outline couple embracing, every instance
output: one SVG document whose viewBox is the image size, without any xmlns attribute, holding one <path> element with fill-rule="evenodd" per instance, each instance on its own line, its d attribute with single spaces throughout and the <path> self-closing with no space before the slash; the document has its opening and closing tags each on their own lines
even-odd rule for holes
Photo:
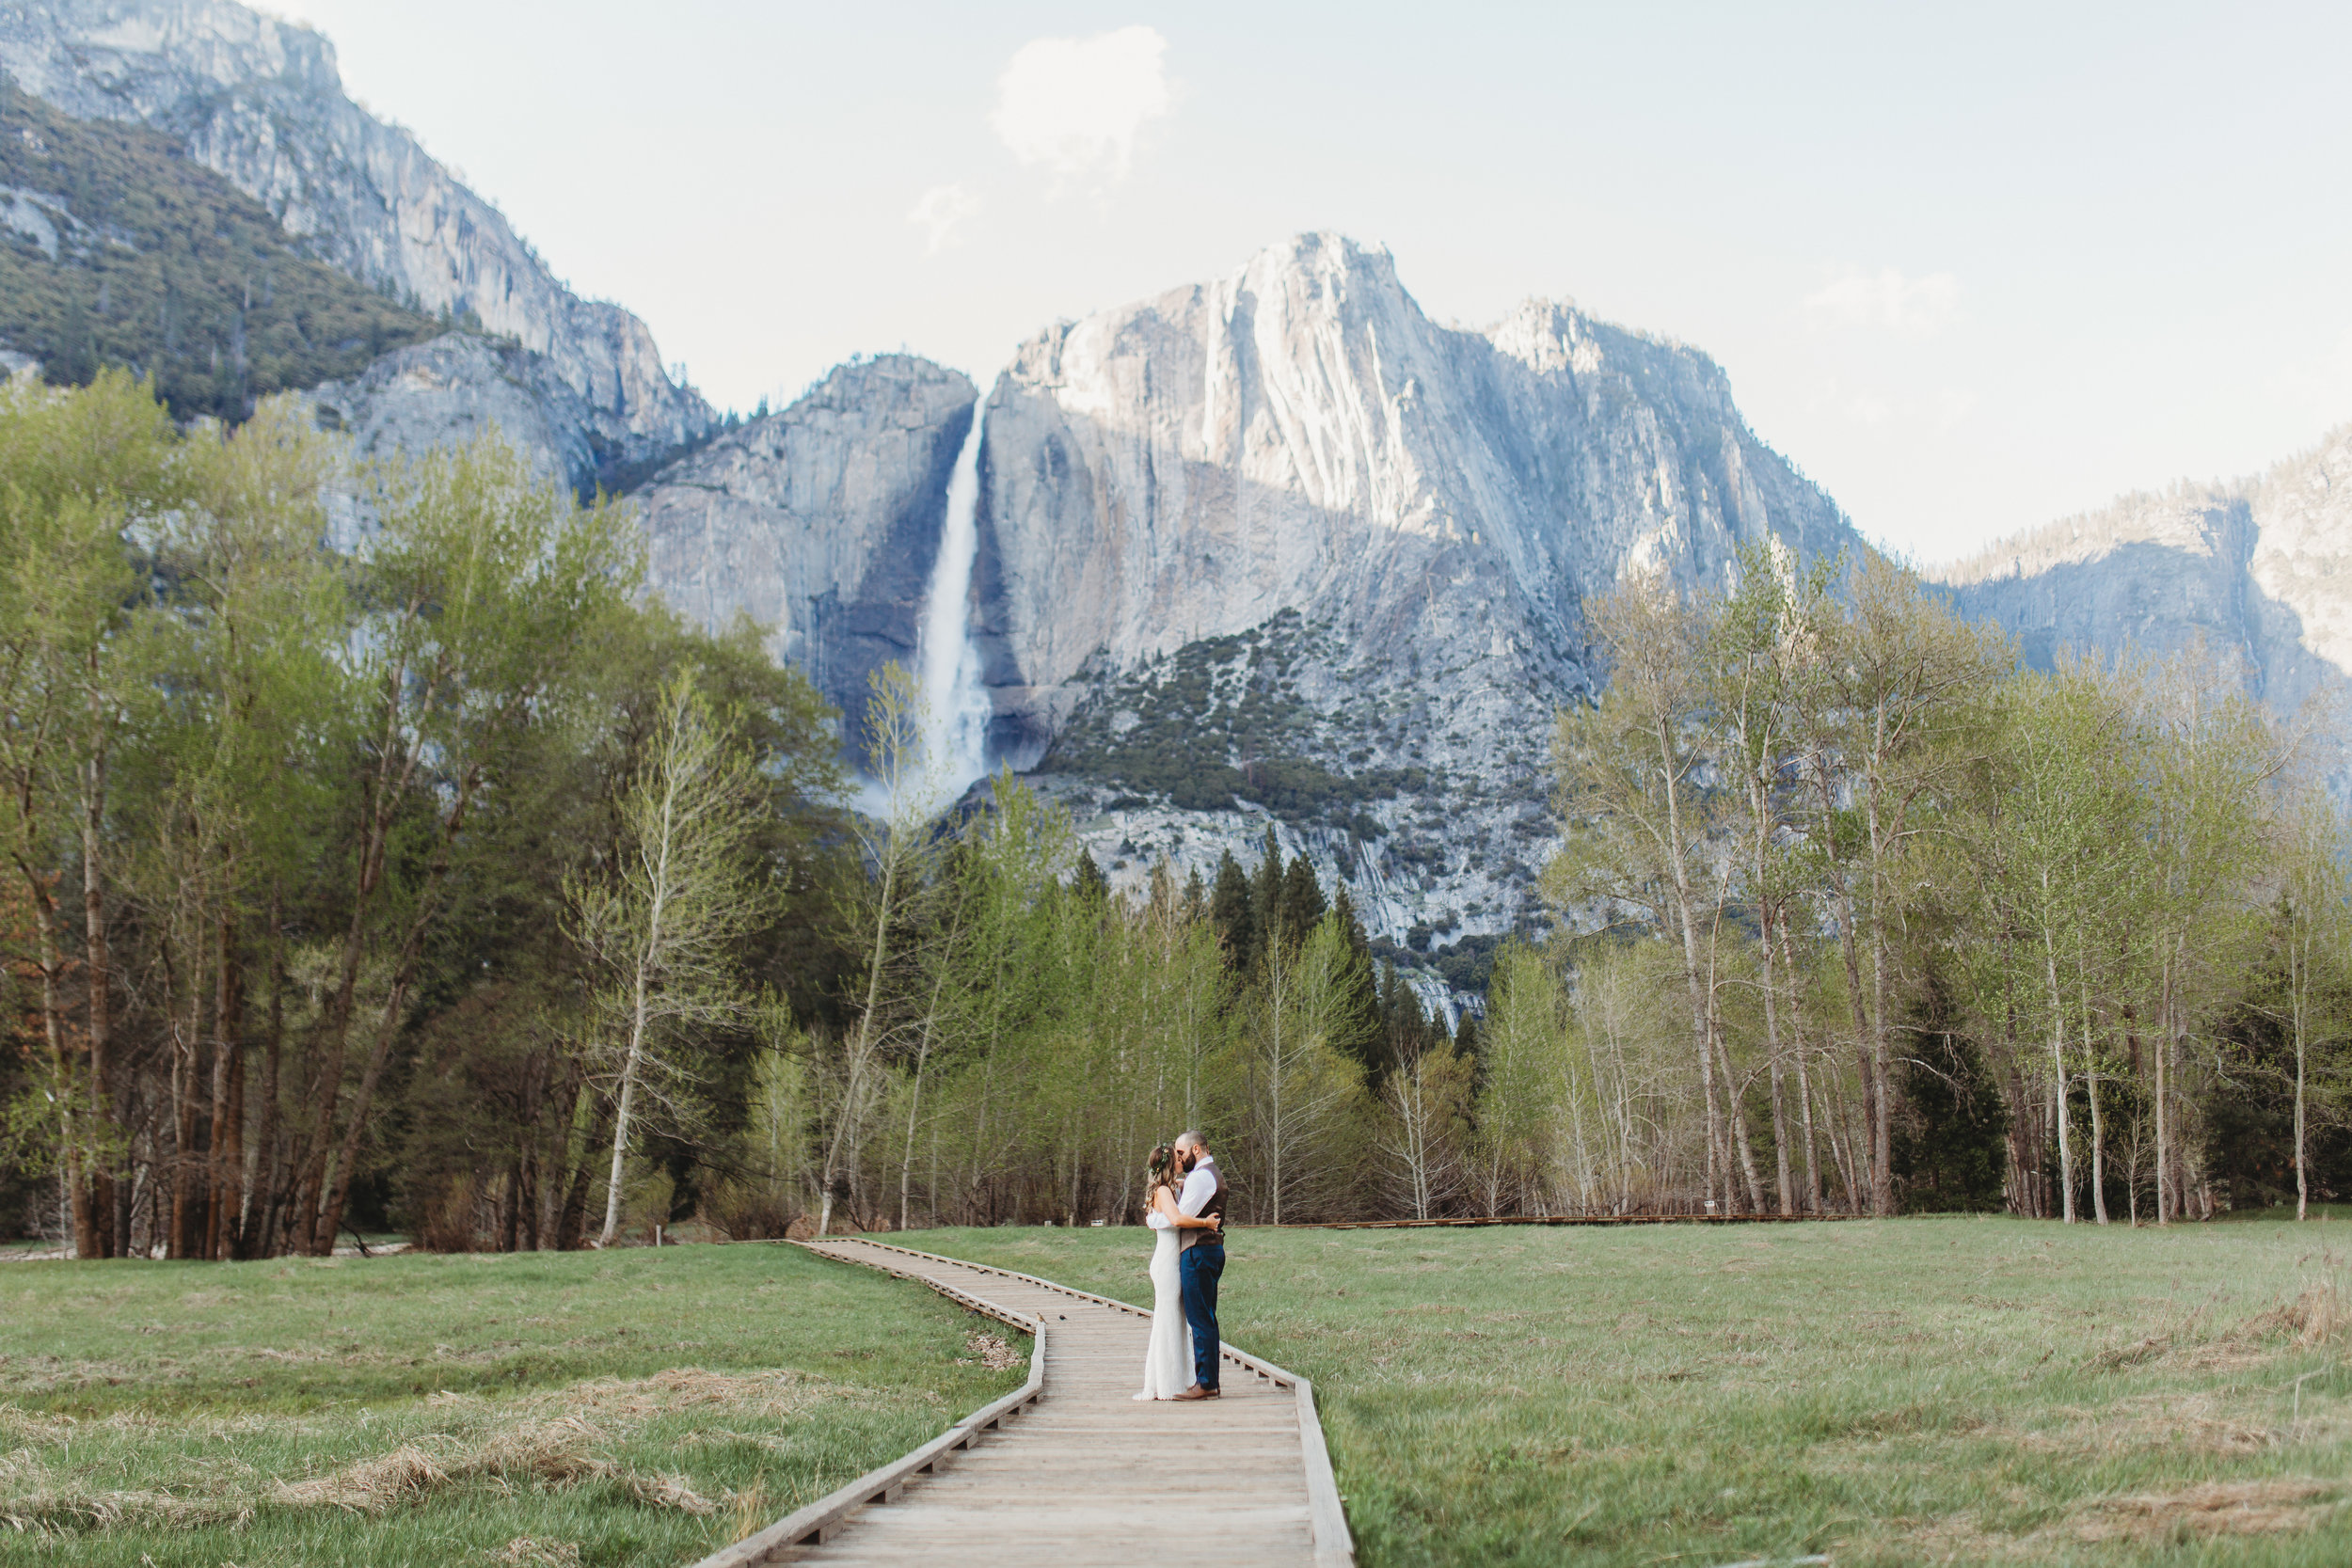
<svg viewBox="0 0 2352 1568">
<path fill-rule="evenodd" d="M 1200 1401 L 1219 1397 L 1220 1338 L 1216 1314 L 1218 1286 L 1225 1260 L 1222 1227 L 1228 1188 L 1200 1133 L 1187 1131 L 1171 1145 L 1155 1148 L 1150 1161 L 1146 1223 L 1159 1233 L 1149 1271 L 1154 1289 L 1154 1306 L 1142 1389 L 1136 1400 Z"/>
</svg>

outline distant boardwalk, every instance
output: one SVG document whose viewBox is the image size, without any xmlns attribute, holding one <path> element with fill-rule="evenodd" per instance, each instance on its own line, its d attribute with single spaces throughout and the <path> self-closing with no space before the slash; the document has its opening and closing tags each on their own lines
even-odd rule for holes
<svg viewBox="0 0 2352 1568">
<path fill-rule="evenodd" d="M 1026 1408 L 926 1465 L 930 1472 L 897 1478 L 887 1466 L 863 1491 L 893 1500 L 865 1502 L 826 1528 L 823 1541 L 778 1542 L 772 1530 L 708 1560 L 737 1568 L 763 1562 L 1088 1568 L 1170 1559 L 1240 1568 L 1279 1564 L 1341 1568 L 1354 1560 L 1309 1392 L 1279 1370 L 1231 1350 L 1221 1400 L 1196 1403 L 1137 1402 L 1150 1319 L 1130 1307 L 1017 1275 L 847 1238 L 810 1243 L 811 1250 L 919 1279 L 961 1299 L 1043 1322 L 1044 1366 Z M 824 1504 L 794 1516 L 803 1530 Z"/>
</svg>

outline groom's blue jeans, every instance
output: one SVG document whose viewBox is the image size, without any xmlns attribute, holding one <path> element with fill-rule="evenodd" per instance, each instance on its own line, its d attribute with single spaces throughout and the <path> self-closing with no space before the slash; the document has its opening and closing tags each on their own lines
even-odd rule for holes
<svg viewBox="0 0 2352 1568">
<path fill-rule="evenodd" d="M 1181 1289 L 1184 1315 L 1192 1335 L 1196 1383 L 1204 1389 L 1217 1389 L 1220 1362 L 1220 1339 L 1216 1314 L 1219 1281 L 1226 1259 L 1222 1242 L 1199 1243 L 1182 1252 L 1180 1262 Z"/>
</svg>

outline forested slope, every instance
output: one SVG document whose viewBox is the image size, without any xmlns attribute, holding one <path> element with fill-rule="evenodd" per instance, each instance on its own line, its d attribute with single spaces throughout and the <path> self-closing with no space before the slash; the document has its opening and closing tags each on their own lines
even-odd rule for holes
<svg viewBox="0 0 2352 1568">
<path fill-rule="evenodd" d="M 263 395 L 356 374 L 389 349 L 428 340 L 448 327 L 303 253 L 264 207 L 184 153 L 168 136 L 139 126 L 72 119 L 0 78 L 0 345 L 37 360 L 54 384 L 86 384 L 102 365 L 121 365 L 151 377 L 175 415 L 243 420 Z"/>
</svg>

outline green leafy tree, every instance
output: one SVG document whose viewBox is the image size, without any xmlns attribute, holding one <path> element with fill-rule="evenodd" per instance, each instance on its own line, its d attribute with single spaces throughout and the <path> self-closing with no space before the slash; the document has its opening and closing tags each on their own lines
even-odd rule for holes
<svg viewBox="0 0 2352 1568">
<path fill-rule="evenodd" d="M 39 936 L 44 1028 L 59 1102 L 58 1148 L 67 1175 L 77 1256 L 117 1255 L 129 1247 L 128 1193 L 114 1179 L 123 1142 L 116 1109 L 125 1086 L 115 1050 L 115 976 L 110 938 L 109 767 L 139 673 L 123 658 L 138 583 L 125 548 L 127 532 L 170 511 L 183 490 L 173 430 L 150 386 L 110 370 L 79 391 L 51 392 L 21 378 L 0 388 L 0 556 L 8 567 L 0 610 L 0 770 L 7 778 L 11 856 L 31 903 Z M 85 999 L 81 1062 L 64 1021 L 71 917 L 59 903 L 64 842 L 78 847 Z"/>
<path fill-rule="evenodd" d="M 340 1228 L 383 1073 L 404 1020 L 456 848 L 481 792 L 498 777 L 518 736 L 561 709 L 576 690 L 575 642 L 635 588 L 643 570 L 640 540 L 620 514 L 604 504 L 580 509 L 566 490 L 538 479 L 494 430 L 466 447 L 373 466 L 364 495 L 376 528 L 358 567 L 355 680 L 371 694 L 357 750 L 357 824 L 344 898 L 349 916 L 314 1038 L 313 1093 L 297 1137 L 297 1184 L 290 1217 L 292 1249 L 324 1256 Z M 373 953 L 383 956 L 389 978 L 356 1083 L 345 1083 L 361 970 Z M 408 886 L 392 880 L 400 859 L 422 861 Z"/>
</svg>

